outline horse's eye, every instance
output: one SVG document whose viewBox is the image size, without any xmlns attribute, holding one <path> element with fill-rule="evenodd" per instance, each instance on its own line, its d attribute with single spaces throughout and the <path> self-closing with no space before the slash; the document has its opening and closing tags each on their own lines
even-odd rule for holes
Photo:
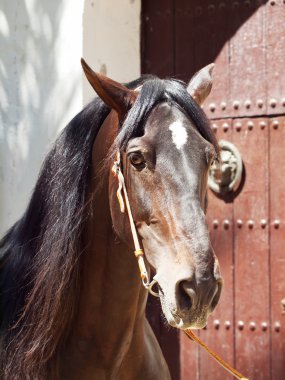
<svg viewBox="0 0 285 380">
<path fill-rule="evenodd" d="M 132 152 L 134 153 L 130 153 L 129 158 L 132 165 L 137 168 L 142 169 L 144 166 L 145 168 L 145 160 L 142 154 L 138 152 Z"/>
</svg>

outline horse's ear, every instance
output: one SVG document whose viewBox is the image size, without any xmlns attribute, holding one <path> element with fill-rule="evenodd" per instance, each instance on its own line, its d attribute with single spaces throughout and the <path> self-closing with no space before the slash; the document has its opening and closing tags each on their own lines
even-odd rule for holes
<svg viewBox="0 0 285 380">
<path fill-rule="evenodd" d="M 108 107 L 117 111 L 120 120 L 124 119 L 126 114 L 133 104 L 136 99 L 137 95 L 135 91 L 130 90 L 126 87 L 119 83 L 101 74 L 94 72 L 88 65 L 82 57 L 81 60 L 81 64 L 83 68 L 85 74 L 89 82 L 95 91 L 98 95 Z"/>
<path fill-rule="evenodd" d="M 212 74 L 214 66 L 214 64 L 213 63 L 206 66 L 196 73 L 191 79 L 188 85 L 187 90 L 189 93 L 199 105 L 202 105 L 205 100 L 210 93 L 212 86 L 213 79 L 212 78 Z"/>
</svg>

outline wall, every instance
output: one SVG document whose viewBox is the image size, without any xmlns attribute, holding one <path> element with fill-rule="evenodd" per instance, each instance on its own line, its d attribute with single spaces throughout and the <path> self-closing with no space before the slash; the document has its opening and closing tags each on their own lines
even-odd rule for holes
<svg viewBox="0 0 285 380">
<path fill-rule="evenodd" d="M 140 22 L 141 0 L 86 0 L 84 11 L 84 30 L 83 53 L 85 59 L 91 65 L 93 69 L 111 77 L 112 79 L 123 82 L 127 82 L 140 76 Z M 85 103 L 94 96 L 94 93 L 85 79 L 84 80 L 83 94 Z"/>
<path fill-rule="evenodd" d="M 25 209 L 44 157 L 56 135 L 94 94 L 90 89 L 85 78 L 82 86 L 83 78 L 79 58 L 83 55 L 95 70 L 106 73 L 117 80 L 127 81 L 139 76 L 140 68 L 139 39 L 140 11 L 140 0 L 84 0 L 71 1 L 64 0 L 2 0 L 0 11 L 0 142 L 0 236 L 20 216 Z"/>
<path fill-rule="evenodd" d="M 82 106 L 82 89 L 80 84 L 81 78 L 81 71 L 79 61 L 82 49 L 82 23 L 83 1 L 54 0 L 44 1 L 24 0 L 18 1 L 2 0 L 0 15 L 1 44 L 0 71 L 1 82 L 0 93 L 1 112 L 0 117 L 0 230 L 1 234 L 19 217 L 25 208 L 40 167 L 43 158 L 56 134 Z"/>
</svg>

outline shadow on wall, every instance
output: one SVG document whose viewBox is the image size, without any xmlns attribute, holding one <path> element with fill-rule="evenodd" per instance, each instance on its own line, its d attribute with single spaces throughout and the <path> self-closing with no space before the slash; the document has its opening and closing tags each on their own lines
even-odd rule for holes
<svg viewBox="0 0 285 380">
<path fill-rule="evenodd" d="M 57 53 L 60 45 L 59 40 L 62 16 L 65 9 L 65 2 L 56 0 L 44 1 L 16 1 L 4 0 L 0 12 L 0 29 L 2 33 L 0 64 L 0 78 L 2 84 L 0 88 L 0 102 L 1 106 L 0 121 L 0 234 L 18 218 L 25 208 L 33 184 L 35 180 L 48 144 L 53 140 L 56 133 L 66 119 L 66 111 L 70 108 L 75 88 L 75 83 L 71 89 L 68 83 L 68 92 L 63 88 L 59 71 L 56 69 L 59 65 Z M 57 96 L 62 93 L 62 97 Z"/>
<path fill-rule="evenodd" d="M 141 45 L 142 58 L 141 65 L 142 73 L 151 73 L 163 78 L 168 76 L 177 77 L 186 81 L 198 70 L 211 62 L 214 62 L 224 46 L 245 22 L 262 6 L 266 4 L 269 0 L 243 1 L 233 1 L 229 0 L 216 2 L 205 0 L 178 1 L 176 0 L 168 1 L 164 4 L 164 0 L 144 0 L 142 4 L 142 12 Z"/>
</svg>

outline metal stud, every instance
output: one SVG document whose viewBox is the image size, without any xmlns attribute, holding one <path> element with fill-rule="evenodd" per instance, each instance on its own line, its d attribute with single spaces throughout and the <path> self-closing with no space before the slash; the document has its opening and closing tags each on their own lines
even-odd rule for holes
<svg viewBox="0 0 285 380">
<path fill-rule="evenodd" d="M 214 112 L 216 108 L 216 107 L 214 103 L 210 103 L 209 108 L 211 112 Z"/>
<path fill-rule="evenodd" d="M 208 7 L 208 11 L 210 12 L 214 12 L 215 8 L 216 7 L 212 4 L 211 3 Z"/>
<path fill-rule="evenodd" d="M 247 109 L 249 109 L 251 105 L 251 101 L 250 100 L 246 100 L 244 104 Z"/>
<path fill-rule="evenodd" d="M 238 321 L 238 328 L 239 330 L 243 330 L 244 326 L 244 322 L 242 321 Z"/>
<path fill-rule="evenodd" d="M 275 229 L 278 229 L 280 225 L 280 220 L 276 219 L 275 221 L 274 219 L 273 225 Z"/>
<path fill-rule="evenodd" d="M 229 128 L 229 124 L 227 123 L 223 123 L 223 131 L 226 132 L 227 132 Z"/>
<path fill-rule="evenodd" d="M 281 326 L 280 322 L 275 322 L 274 326 L 274 330 L 277 332 L 280 332 Z"/>
<path fill-rule="evenodd" d="M 278 129 L 279 125 L 279 121 L 278 120 L 274 120 L 272 123 L 272 125 L 274 129 Z"/>
<path fill-rule="evenodd" d="M 218 128 L 217 124 L 213 123 L 212 126 L 213 131 L 216 132 Z"/>
<path fill-rule="evenodd" d="M 226 102 L 221 102 L 221 109 L 224 110 L 226 109 Z"/>
<path fill-rule="evenodd" d="M 225 327 L 228 331 L 230 329 L 231 323 L 231 322 L 227 320 L 226 322 L 225 320 Z"/>
<path fill-rule="evenodd" d="M 214 228 L 217 229 L 219 225 L 219 223 L 217 219 L 215 219 L 215 221 L 214 219 L 212 223 Z"/>
<path fill-rule="evenodd" d="M 276 3 L 276 1 L 275 0 L 271 0 L 270 3 L 271 5 L 275 5 Z"/>
<path fill-rule="evenodd" d="M 237 223 L 238 228 L 241 228 L 243 224 L 242 220 L 240 219 L 238 219 L 236 223 Z"/>
<path fill-rule="evenodd" d="M 251 130 L 253 129 L 254 125 L 255 124 L 251 121 L 249 121 L 247 127 L 248 125 L 248 129 Z"/>
<path fill-rule="evenodd" d="M 270 106 L 273 108 L 275 108 L 277 104 L 277 103 L 276 99 L 272 98 L 271 98 L 269 102 Z"/>
<path fill-rule="evenodd" d="M 220 321 L 217 319 L 216 318 L 213 322 L 213 324 L 215 328 L 215 329 L 219 329 L 220 325 Z"/>
<path fill-rule="evenodd" d="M 259 124 L 261 129 L 265 129 L 266 125 L 266 122 L 265 121 L 261 121 Z"/>
<path fill-rule="evenodd" d="M 237 110 L 238 109 L 240 104 L 239 101 L 238 102 L 237 100 L 233 102 L 233 108 Z"/>
<path fill-rule="evenodd" d="M 256 329 L 256 325 L 255 322 L 250 322 L 249 325 L 250 330 L 253 331 Z"/>
<path fill-rule="evenodd" d="M 262 228 L 265 228 L 267 224 L 267 220 L 265 219 L 261 219 L 260 224 Z"/>
<path fill-rule="evenodd" d="M 248 228 L 252 229 L 254 226 L 254 221 L 252 220 L 250 220 L 247 222 Z"/>
<path fill-rule="evenodd" d="M 257 106 L 260 108 L 264 107 L 263 106 L 263 100 L 262 99 L 258 99 L 257 102 Z"/>
<path fill-rule="evenodd" d="M 235 125 L 235 129 L 238 131 L 240 131 L 242 128 L 242 123 L 241 122 L 237 122 Z"/>
<path fill-rule="evenodd" d="M 224 228 L 227 229 L 229 228 L 230 224 L 229 220 L 225 219 L 227 220 L 224 220 Z"/>
<path fill-rule="evenodd" d="M 284 106 L 285 108 L 285 99 L 284 97 L 281 101 L 282 106 Z M 285 0 L 284 0 L 284 2 L 285 4 Z"/>
<path fill-rule="evenodd" d="M 261 325 L 262 331 L 266 331 L 268 326 L 269 325 L 265 322 L 262 322 Z"/>
</svg>

